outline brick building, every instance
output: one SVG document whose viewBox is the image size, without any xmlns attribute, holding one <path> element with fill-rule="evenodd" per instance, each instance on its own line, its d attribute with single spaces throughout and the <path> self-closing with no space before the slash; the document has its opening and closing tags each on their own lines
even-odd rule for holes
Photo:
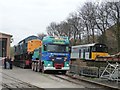
<svg viewBox="0 0 120 90">
<path fill-rule="evenodd" d="M 10 56 L 10 47 L 11 39 L 12 35 L 3 33 L 0 32 L 0 57 L 3 57 Z"/>
</svg>

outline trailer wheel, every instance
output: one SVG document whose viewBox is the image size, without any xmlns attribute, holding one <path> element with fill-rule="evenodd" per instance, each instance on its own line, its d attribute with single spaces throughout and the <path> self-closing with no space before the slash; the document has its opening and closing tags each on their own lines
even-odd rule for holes
<svg viewBox="0 0 120 90">
<path fill-rule="evenodd" d="M 34 67 L 34 71 L 37 72 L 37 63 L 35 61 Z"/>
<path fill-rule="evenodd" d="M 42 64 L 42 73 L 45 73 L 44 66 L 44 64 Z"/>
<path fill-rule="evenodd" d="M 38 62 L 37 65 L 37 72 L 40 72 L 40 66 Z"/>
<path fill-rule="evenodd" d="M 32 62 L 32 69 L 34 72 L 34 62 Z"/>
</svg>

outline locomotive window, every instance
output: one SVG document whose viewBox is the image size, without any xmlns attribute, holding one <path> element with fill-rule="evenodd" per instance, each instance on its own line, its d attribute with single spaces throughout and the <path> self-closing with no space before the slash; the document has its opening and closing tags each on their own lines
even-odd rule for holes
<svg viewBox="0 0 120 90">
<path fill-rule="evenodd" d="M 107 52 L 107 48 L 105 47 L 96 47 L 96 51 L 101 52 Z"/>
<path fill-rule="evenodd" d="M 92 47 L 92 50 L 93 52 L 96 51 L 96 47 Z"/>
<path fill-rule="evenodd" d="M 101 46 L 96 46 L 92 47 L 92 51 L 95 52 L 108 52 L 108 51 L 107 47 L 103 46 L 99 45 Z"/>
<path fill-rule="evenodd" d="M 25 43 L 25 47 L 27 47 L 27 44 L 29 43 Z"/>
</svg>

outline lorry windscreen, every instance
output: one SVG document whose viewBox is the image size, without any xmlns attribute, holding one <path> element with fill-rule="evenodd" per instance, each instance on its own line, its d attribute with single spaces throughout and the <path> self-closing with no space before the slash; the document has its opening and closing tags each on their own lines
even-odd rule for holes
<svg viewBox="0 0 120 90">
<path fill-rule="evenodd" d="M 52 52 L 69 52 L 69 47 L 65 45 L 47 45 L 47 51 Z"/>
</svg>

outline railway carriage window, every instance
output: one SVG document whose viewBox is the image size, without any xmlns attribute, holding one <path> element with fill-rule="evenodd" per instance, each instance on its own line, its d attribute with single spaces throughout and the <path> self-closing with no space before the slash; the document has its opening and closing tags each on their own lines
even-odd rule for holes
<svg viewBox="0 0 120 90">
<path fill-rule="evenodd" d="M 89 48 L 87 48 L 86 47 L 85 52 L 89 52 Z"/>
<path fill-rule="evenodd" d="M 78 50 L 80 51 L 78 52 L 83 53 L 83 49 L 82 48 Z"/>
<path fill-rule="evenodd" d="M 77 52 L 77 48 L 72 48 L 72 52 L 74 53 Z"/>
</svg>

